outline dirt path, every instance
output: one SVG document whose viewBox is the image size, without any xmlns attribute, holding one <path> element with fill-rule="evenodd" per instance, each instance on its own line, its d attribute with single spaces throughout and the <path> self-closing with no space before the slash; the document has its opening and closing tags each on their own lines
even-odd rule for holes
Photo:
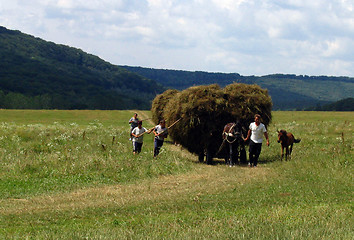
<svg viewBox="0 0 354 240">
<path fill-rule="evenodd" d="M 109 186 L 78 190 L 73 192 L 39 196 L 26 199 L 6 199 L 0 201 L 0 214 L 3 215 L 33 213 L 67 211 L 98 207 L 108 207 L 112 206 L 119 207 L 141 203 L 145 201 L 174 201 L 188 197 L 192 200 L 204 194 L 221 193 L 241 185 L 254 179 L 264 179 L 271 173 L 270 169 L 264 168 L 252 169 L 245 167 L 239 167 L 229 168 L 223 165 L 217 166 L 211 166 L 200 164 L 194 172 L 179 175 L 165 176 L 152 180 L 145 180 L 141 182 L 133 184 Z"/>
</svg>

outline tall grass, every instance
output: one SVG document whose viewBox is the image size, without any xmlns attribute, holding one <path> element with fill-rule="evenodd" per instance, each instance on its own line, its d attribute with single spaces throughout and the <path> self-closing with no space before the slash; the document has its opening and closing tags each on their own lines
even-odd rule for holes
<svg viewBox="0 0 354 240">
<path fill-rule="evenodd" d="M 96 119 L 87 120 L 88 112 L 69 111 L 15 111 L 15 113 L 28 117 L 30 122 L 39 119 L 39 123 L 26 124 L 24 119 L 15 118 L 19 122 L 11 122 L 12 118 L 0 123 L 0 139 L 1 177 L 0 188 L 2 192 L 1 198 L 20 198 L 55 191 L 65 191 L 95 185 L 124 183 L 136 181 L 140 179 L 155 177 L 161 175 L 185 171 L 192 164 L 179 157 L 173 152 L 166 158 L 166 151 L 162 151 L 159 161 L 155 161 L 152 157 L 152 136 L 146 135 L 142 153 L 137 156 L 132 156 L 132 144 L 129 140 L 129 128 L 128 121 L 130 112 L 123 113 L 120 119 L 108 118 L 105 111 L 100 112 Z M 13 118 L 14 111 L 3 111 L 2 117 L 7 114 Z"/>
<path fill-rule="evenodd" d="M 28 123 L 19 117 L 14 121 L 6 118 L 7 111 L 1 111 L 1 156 L 0 189 L 2 193 L 0 203 L 0 238 L 63 239 L 353 239 L 353 113 L 281 112 L 273 112 L 274 119 L 269 128 L 271 147 L 263 146 L 259 167 L 255 169 L 244 166 L 229 168 L 222 164 L 211 166 L 199 164 L 197 158 L 166 142 L 158 159 L 152 159 L 152 137 L 147 135 L 144 144 L 142 154 L 133 157 L 127 134 L 127 120 L 132 115 L 130 111 L 92 112 L 95 117 L 90 119 L 88 112 L 69 117 L 70 121 L 61 119 L 62 115 L 71 116 L 65 112 L 57 112 L 55 117 L 39 123 L 35 122 L 37 112 L 25 112 L 34 119 Z M 276 129 L 286 129 L 302 141 L 295 145 L 291 161 L 280 161 L 280 146 L 276 141 Z M 53 111 L 43 112 L 52 115 Z M 116 139 L 112 145 L 113 135 Z M 109 118 L 110 113 L 115 120 Z"/>
</svg>

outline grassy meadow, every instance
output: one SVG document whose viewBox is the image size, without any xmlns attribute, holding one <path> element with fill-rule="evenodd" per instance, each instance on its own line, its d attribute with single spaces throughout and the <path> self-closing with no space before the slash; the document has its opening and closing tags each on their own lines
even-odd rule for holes
<svg viewBox="0 0 354 240">
<path fill-rule="evenodd" d="M 258 168 L 249 168 L 243 165 L 230 168 L 218 161 L 212 166 L 199 163 L 197 157 L 167 141 L 157 159 L 153 158 L 153 136 L 145 134 L 142 153 L 134 157 L 129 139 L 129 120 L 134 111 L 62 111 L 0 110 L 0 239 L 350 239 L 354 239 L 353 204 L 353 130 L 354 112 L 273 112 L 273 121 L 269 127 L 270 147 L 263 146 Z M 295 144 L 291 161 L 280 161 L 280 146 L 277 142 L 277 129 L 285 129 L 301 139 L 301 143 Z M 138 111 L 139 117 L 145 120 L 143 126 L 150 129 L 154 124 L 149 121 L 150 111 Z"/>
</svg>

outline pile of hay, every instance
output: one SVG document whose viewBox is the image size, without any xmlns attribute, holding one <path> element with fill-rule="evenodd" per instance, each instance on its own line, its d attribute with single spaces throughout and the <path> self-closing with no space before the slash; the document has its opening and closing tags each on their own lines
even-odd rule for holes
<svg viewBox="0 0 354 240">
<path fill-rule="evenodd" d="M 167 90 L 161 94 L 157 95 L 153 101 L 152 102 L 152 106 L 151 110 L 152 114 L 152 119 L 154 123 L 158 124 L 159 122 L 163 117 L 162 114 L 163 116 L 164 109 L 166 105 L 172 97 L 176 95 L 179 91 L 174 89 L 171 89 Z"/>
<path fill-rule="evenodd" d="M 227 111 L 230 111 L 231 115 L 235 118 L 239 119 L 247 125 L 247 129 L 250 122 L 254 121 L 254 115 L 258 113 L 262 116 L 262 121 L 267 127 L 271 121 L 271 117 L 272 101 L 269 95 L 267 90 L 260 88 L 257 84 L 251 85 L 239 83 L 234 83 L 229 85 L 224 88 L 224 92 L 228 97 L 228 102 Z"/>
<path fill-rule="evenodd" d="M 154 115 L 157 116 L 156 111 L 160 111 L 159 116 L 165 118 L 168 126 L 177 120 L 182 118 L 176 125 L 169 129 L 169 134 L 172 139 L 186 148 L 191 152 L 200 155 L 204 154 L 206 149 L 213 153 L 217 152 L 222 142 L 222 132 L 225 124 L 239 120 L 247 132 L 249 124 L 254 120 L 254 114 L 259 113 L 262 117 L 262 122 L 267 126 L 271 120 L 271 114 L 272 102 L 267 90 L 262 89 L 256 85 L 250 85 L 235 83 L 227 86 L 223 89 L 216 84 L 204 86 L 199 86 L 191 87 L 180 92 L 174 92 L 174 95 L 167 101 L 156 100 L 152 110 Z M 163 106 L 159 105 L 159 102 L 163 102 Z M 160 95 L 156 98 L 161 98 Z"/>
</svg>

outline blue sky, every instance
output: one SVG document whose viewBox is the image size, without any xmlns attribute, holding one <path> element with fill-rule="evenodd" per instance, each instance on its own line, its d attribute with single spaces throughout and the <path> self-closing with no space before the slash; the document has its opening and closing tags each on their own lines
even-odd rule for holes
<svg viewBox="0 0 354 240">
<path fill-rule="evenodd" d="M 245 75 L 263 75 L 277 73 L 291 74 L 345 76 L 354 77 L 354 0 L 197 0 L 34 0 L 0 0 L 0 25 L 10 29 L 15 29 L 45 40 L 78 48 L 95 55 L 113 64 L 180 70 L 238 73 Z"/>
</svg>

